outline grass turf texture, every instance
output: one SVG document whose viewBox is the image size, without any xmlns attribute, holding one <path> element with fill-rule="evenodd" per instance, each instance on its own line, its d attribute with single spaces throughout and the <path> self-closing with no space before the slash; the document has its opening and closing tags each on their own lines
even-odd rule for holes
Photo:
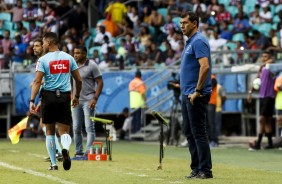
<svg viewBox="0 0 282 184">
<path fill-rule="evenodd" d="M 205 180 L 193 179 L 188 180 L 183 177 L 190 173 L 189 164 L 190 164 L 188 148 L 178 148 L 171 146 L 165 147 L 164 157 L 162 165 L 163 170 L 157 170 L 159 163 L 159 143 L 133 142 L 113 142 L 113 161 L 72 161 L 72 168 L 68 171 L 63 171 L 62 162 L 58 163 L 59 171 L 48 171 L 49 163 L 42 160 L 47 154 L 44 141 L 40 140 L 21 140 L 18 144 L 13 145 L 7 140 L 0 140 L 1 149 L 0 150 L 0 170 L 1 176 L 0 183 L 6 184 L 21 183 L 19 184 L 42 183 L 68 183 L 87 184 L 91 183 L 102 184 L 132 184 L 183 183 L 195 183 L 238 184 L 270 184 L 281 183 L 282 163 L 282 150 L 266 150 L 251 152 L 244 148 L 237 147 L 212 149 L 213 169 L 214 179 Z M 71 157 L 74 153 L 73 144 L 70 151 Z M 20 168 L 25 170 L 15 170 Z"/>
</svg>

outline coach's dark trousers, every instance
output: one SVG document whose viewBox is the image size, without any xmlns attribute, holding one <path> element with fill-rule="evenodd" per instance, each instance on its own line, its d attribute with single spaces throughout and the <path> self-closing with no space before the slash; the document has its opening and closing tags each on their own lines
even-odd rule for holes
<svg viewBox="0 0 282 184">
<path fill-rule="evenodd" d="M 199 97 L 194 100 L 194 105 L 190 104 L 190 100 L 187 95 L 182 95 L 182 104 L 183 126 L 183 130 L 184 134 L 187 138 L 189 146 L 189 150 L 191 155 L 191 164 L 190 166 L 192 170 L 201 171 L 207 173 L 211 173 L 212 166 L 211 155 L 207 134 L 206 124 L 207 125 L 206 119 L 207 113 L 207 106 L 210 99 L 210 96 Z"/>
</svg>

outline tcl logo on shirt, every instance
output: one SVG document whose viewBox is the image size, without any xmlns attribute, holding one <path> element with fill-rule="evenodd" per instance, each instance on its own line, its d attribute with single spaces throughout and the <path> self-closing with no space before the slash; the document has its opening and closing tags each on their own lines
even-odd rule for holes
<svg viewBox="0 0 282 184">
<path fill-rule="evenodd" d="M 51 74 L 68 73 L 69 73 L 70 69 L 70 67 L 69 60 L 60 60 L 56 61 L 52 61 L 49 63 L 50 71 Z"/>
</svg>

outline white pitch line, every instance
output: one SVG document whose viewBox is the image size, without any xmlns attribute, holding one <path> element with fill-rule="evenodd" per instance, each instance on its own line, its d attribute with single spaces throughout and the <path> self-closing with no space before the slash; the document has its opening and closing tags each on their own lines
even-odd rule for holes
<svg viewBox="0 0 282 184">
<path fill-rule="evenodd" d="M 22 171 L 33 175 L 36 176 L 42 177 L 46 178 L 50 180 L 56 181 L 63 184 L 76 184 L 73 182 L 67 181 L 53 176 L 38 172 L 28 169 L 24 169 L 19 167 L 8 164 L 9 163 L 0 162 L 0 166 L 14 170 Z M 55 171 L 50 171 L 53 172 Z"/>
</svg>

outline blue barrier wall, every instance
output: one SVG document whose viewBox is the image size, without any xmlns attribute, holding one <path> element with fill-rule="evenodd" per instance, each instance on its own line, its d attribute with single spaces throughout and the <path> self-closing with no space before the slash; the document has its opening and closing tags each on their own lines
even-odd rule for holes
<svg viewBox="0 0 282 184">
<path fill-rule="evenodd" d="M 119 71 L 115 72 L 103 72 L 104 87 L 101 95 L 98 102 L 96 111 L 99 113 L 120 113 L 124 107 L 129 107 L 129 100 L 128 85 L 130 80 L 134 79 L 135 71 Z M 14 77 L 14 83 L 15 105 L 16 115 L 25 115 L 29 108 L 30 93 L 31 93 L 30 83 L 33 81 L 35 74 L 33 73 L 17 73 Z M 229 74 L 227 75 L 217 75 L 218 82 L 225 87 L 227 93 L 231 93 L 246 92 L 246 74 Z M 167 87 L 167 81 L 162 81 L 157 83 L 153 88 L 147 90 L 147 99 L 154 99 L 148 103 L 148 107 L 164 98 L 173 91 L 168 91 L 159 96 L 159 91 Z M 223 111 L 234 112 L 242 112 L 242 100 L 240 99 L 238 100 L 227 100 L 223 107 Z M 158 108 L 154 110 L 161 111 L 165 111 L 171 108 L 173 102 L 173 98 Z M 145 80 L 157 72 L 158 71 L 142 71 L 142 79 Z M 158 77 L 149 80 L 147 84 L 148 85 L 152 84 L 158 80 Z M 166 72 L 168 73 L 164 75 L 170 75 L 169 71 Z M 39 101 L 37 96 L 36 103 Z"/>
</svg>

